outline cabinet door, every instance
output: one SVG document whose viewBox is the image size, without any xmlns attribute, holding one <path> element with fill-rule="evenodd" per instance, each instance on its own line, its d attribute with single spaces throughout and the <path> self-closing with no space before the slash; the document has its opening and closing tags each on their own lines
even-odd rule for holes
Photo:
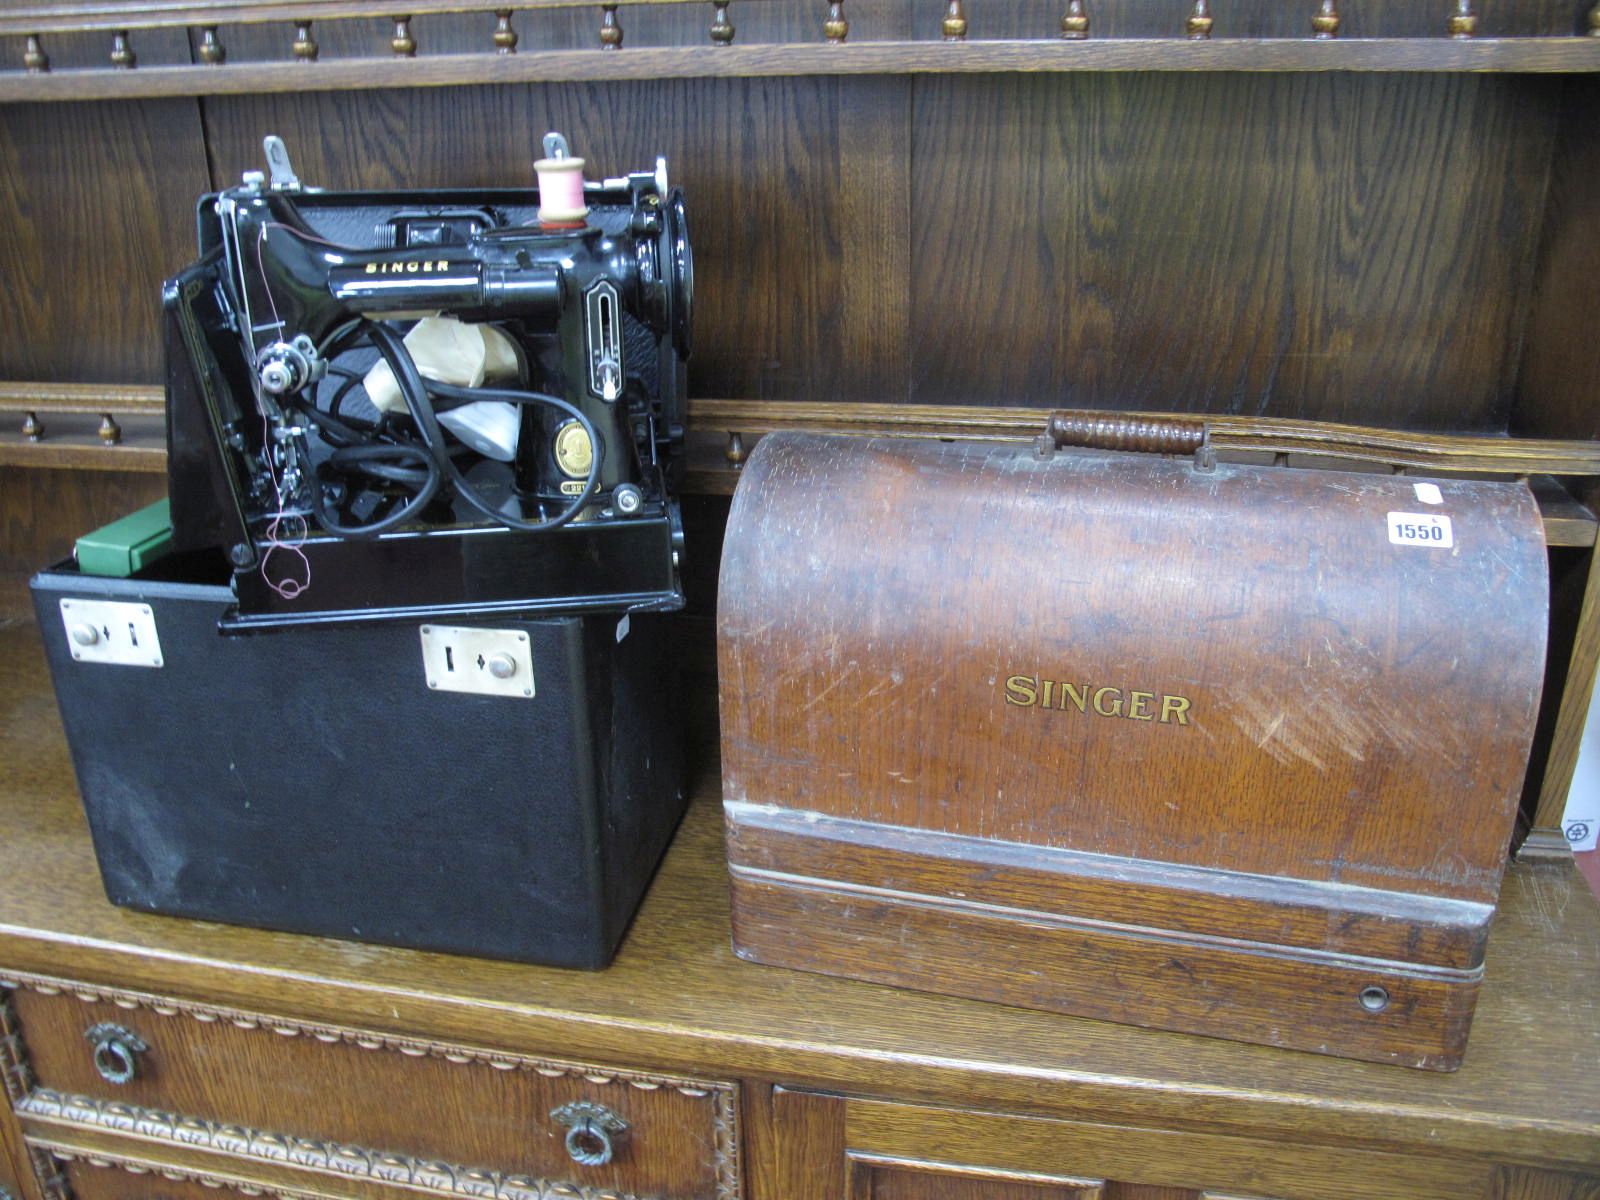
<svg viewBox="0 0 1600 1200">
<path fill-rule="evenodd" d="M 1593 1195 L 1594 1180 L 1543 1175 L 1536 1182 L 1488 1162 L 1408 1155 L 1243 1136 L 1057 1120 L 774 1089 L 771 1095 L 771 1135 L 776 1153 L 771 1183 L 756 1199 L 811 1200 L 1586 1200 Z"/>
<path fill-rule="evenodd" d="M 4 1144 L 0 1144 L 0 1199 L 19 1200 L 20 1195 L 17 1183 L 17 1174 L 16 1169 L 10 1160 L 10 1156 Z"/>
</svg>

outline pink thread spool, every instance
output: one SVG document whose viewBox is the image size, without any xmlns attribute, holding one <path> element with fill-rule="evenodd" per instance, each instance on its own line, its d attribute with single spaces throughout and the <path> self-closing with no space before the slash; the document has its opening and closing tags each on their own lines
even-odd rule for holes
<svg viewBox="0 0 1600 1200">
<path fill-rule="evenodd" d="M 540 199 L 538 214 L 540 225 L 562 227 L 583 226 L 588 213 L 583 193 L 584 180 L 583 175 L 584 159 L 570 157 L 566 140 L 561 134 L 553 132 L 546 135 L 543 143 L 545 156 L 534 163 Z"/>
</svg>

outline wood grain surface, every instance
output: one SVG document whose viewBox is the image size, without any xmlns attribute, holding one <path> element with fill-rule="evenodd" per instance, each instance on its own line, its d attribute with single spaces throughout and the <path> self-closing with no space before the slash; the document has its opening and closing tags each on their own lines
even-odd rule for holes
<svg viewBox="0 0 1600 1200">
<path fill-rule="evenodd" d="M 1438 434 L 1293 418 L 1192 412 L 1063 410 L 1044 414 L 1035 409 L 1002 406 L 859 403 L 785 403 L 699 398 L 688 403 L 691 429 L 703 433 L 740 431 L 752 451 L 754 436 L 785 429 L 870 436 L 1030 442 L 1064 425 L 1090 437 L 1052 437 L 1056 444 L 1189 455 L 1203 442 L 1218 451 L 1294 455 L 1301 464 L 1313 454 L 1336 462 L 1343 469 L 1374 462 L 1423 474 L 1430 472 L 1524 476 L 1541 474 L 1600 476 L 1600 442 L 1462 433 Z M 1151 435 L 1173 438 L 1173 448 L 1159 450 L 1140 443 Z"/>
<path fill-rule="evenodd" d="M 933 1107 L 775 1089 L 773 1108 L 782 1118 L 779 1161 L 783 1174 L 772 1194 L 802 1198 L 824 1195 L 863 1197 L 993 1197 L 1064 1200 L 1295 1200 L 1592 1200 L 1596 1180 L 1565 1172 L 1387 1154 L 1349 1148 L 1211 1135 L 1197 1130 L 1157 1131 L 1103 1123 L 1038 1120 L 952 1107 Z M 836 1181 L 842 1163 L 849 1182 L 842 1188 Z"/>
<path fill-rule="evenodd" d="M 920 207 L 914 238 L 912 395 L 943 403 L 987 391 L 1016 404 L 1280 415 L 1430 429 L 1502 429 L 1509 409 L 1519 315 L 1525 307 L 1555 113 L 1555 94 L 1523 79 L 1318 76 L 940 78 L 918 85 L 914 102 L 913 181 L 916 194 L 944 201 Z"/>
<path fill-rule="evenodd" d="M 170 1170 L 164 1173 L 150 1165 L 133 1160 L 115 1161 L 105 1158 L 92 1162 L 85 1156 L 67 1161 L 59 1160 L 72 1196 L 77 1200 L 245 1200 L 249 1193 L 223 1183 L 213 1177 L 184 1178 L 181 1172 Z"/>
<path fill-rule="evenodd" d="M 77 537 L 166 495 L 165 474 L 72 471 L 0 466 L 0 571 L 32 572 L 68 556 Z M 110 454 L 102 447 L 86 448 L 87 454 Z"/>
<path fill-rule="evenodd" d="M 873 1162 L 854 1157 L 852 1161 L 852 1200 L 1036 1200 L 1103 1200 L 1107 1193 L 1100 1181 L 1052 1182 L 1010 1179 L 994 1174 L 956 1169 L 938 1169 L 934 1164 Z"/>
<path fill-rule="evenodd" d="M 1600 345 L 1582 329 L 1583 313 L 1594 306 L 1590 297 L 1595 279 L 1600 277 L 1600 190 L 1594 186 L 1600 175 L 1600 128 L 1582 116 L 1600 104 L 1600 84 L 1591 79 L 1567 81 L 1567 106 L 1553 164 L 1535 291 L 1528 323 L 1514 427 L 1517 433 L 1589 438 L 1600 436 L 1600 406 L 1595 405 L 1596 379 L 1600 379 Z"/>
<path fill-rule="evenodd" d="M 480 89 L 455 93 L 422 91 L 220 99 L 207 104 L 206 120 L 215 176 L 226 180 L 259 166 L 261 134 L 271 130 L 285 137 L 302 178 L 329 187 L 528 186 L 539 131 L 561 129 L 595 176 L 641 169 L 665 154 L 673 180 L 686 188 L 695 256 L 697 346 L 690 364 L 692 392 L 785 399 L 814 394 L 865 397 L 897 386 L 904 379 L 903 257 L 905 187 L 895 185 L 892 163 L 904 160 L 905 112 L 896 81 L 813 79 L 728 81 L 697 87 L 676 83 Z M 772 163 L 772 170 L 750 171 L 755 162 Z"/>
<path fill-rule="evenodd" d="M 11 4 L 0 22 L 0 32 L 28 33 L 54 29 L 107 29 L 171 24 L 187 25 L 348 17 L 393 18 L 392 5 L 372 0 L 302 0 L 288 5 L 279 0 L 229 0 L 202 7 L 183 0 L 146 0 L 142 3 L 122 3 L 117 0 L 49 0 Z M 1515 6 L 1493 6 L 1477 23 L 1479 36 L 1556 36 L 1577 34 L 1585 29 L 1584 6 L 1567 0 L 1520 0 Z M 1436 5 L 1424 0 L 1391 0 L 1380 6 L 1357 6 L 1344 16 L 1339 33 L 1345 38 L 1402 37 L 1442 37 L 1448 29 Z M 1241 0 L 1216 22 L 1215 37 L 1306 38 L 1312 33 L 1308 8 L 1266 0 Z M 1095 11 L 1090 29 L 1095 37 L 1151 38 L 1175 36 L 1183 31 L 1182 10 L 1159 0 L 1127 0 Z M 1019 4 L 991 0 L 978 10 L 985 15 L 972 36 L 1046 36 L 1055 31 L 1050 23 Z M 413 14 L 492 12 L 504 0 L 422 0 L 409 6 Z M 516 7 L 523 10 L 573 4 L 577 0 L 526 0 Z M 909 0 L 883 6 L 903 15 L 916 8 Z M 799 4 L 767 1 L 766 8 L 799 8 Z M 635 6 L 652 0 L 619 0 L 619 6 Z M 852 4 L 852 31 L 858 30 Z"/>
<path fill-rule="evenodd" d="M 149 916 L 111 908 L 101 892 L 35 631 L 21 623 L 0 630 L 0 807 L 9 835 L 0 841 L 0 967 L 178 995 L 223 1006 L 510 1049 L 558 1051 L 570 1059 L 692 1074 L 696 1065 L 817 1087 L 1071 1118 L 1185 1126 L 1404 1152 L 1600 1168 L 1600 1029 L 1591 982 L 1600 971 L 1600 908 L 1575 870 L 1512 868 L 1507 877 L 1467 1062 L 1454 1076 L 1437 1076 L 927 995 L 741 963 L 731 954 L 720 816 L 713 776 L 708 776 L 613 967 L 599 975 L 478 961 Z"/>
<path fill-rule="evenodd" d="M 504 57 L 488 53 L 479 33 L 476 52 L 459 53 L 460 32 L 442 39 L 442 46 L 456 52 L 410 57 L 389 53 L 376 23 L 350 22 L 368 27 L 357 37 L 360 57 L 318 59 L 289 71 L 270 61 L 243 61 L 224 66 L 187 64 L 183 58 L 121 71 L 101 65 L 36 74 L 20 70 L 0 71 L 0 101 L 61 101 L 255 94 L 296 91 L 306 86 L 345 90 L 506 83 L 867 75 L 1146 72 L 1351 72 L 1572 74 L 1600 71 L 1600 49 L 1588 39 L 1574 36 L 1478 39 L 1407 38 L 1319 41 L 1307 39 L 1235 39 L 1208 41 L 1168 38 L 1055 41 L 1040 37 L 992 41 L 854 40 L 844 43 L 804 41 L 712 46 L 706 44 L 624 45 L 620 54 L 594 47 L 598 37 L 581 39 L 582 49 L 531 50 Z M 22 60 L 22 38 L 13 37 L 12 62 Z M 597 34 L 599 24 L 589 17 L 586 28 Z M 619 19 L 626 35 L 628 17 Z"/>
<path fill-rule="evenodd" d="M 0 291 L 0 322 L 8 332 L 0 344 L 0 378 L 64 382 L 151 383 L 160 381 L 159 281 L 193 258 L 193 203 L 209 186 L 197 106 L 191 101 L 75 106 L 0 105 L 0 274 L 8 282 Z"/>
<path fill-rule="evenodd" d="M 0 1121 L 0 1188 L 15 1199 L 20 1193 L 18 1182 L 19 1173 L 13 1159 L 12 1139 L 10 1135 L 11 1122 Z"/>
<path fill-rule="evenodd" d="M 1523 484 L 1440 484 L 1457 531 L 1453 550 L 1392 546 L 1384 522 L 1421 505 L 1410 482 L 1392 477 L 1221 465 L 1207 471 L 1162 456 L 1071 451 L 1043 460 L 1031 448 L 779 433 L 765 437 L 743 470 L 724 541 L 718 615 L 723 787 L 729 830 L 736 949 L 753 960 L 1067 1012 L 1449 1070 L 1466 1042 L 1481 947 L 1520 798 L 1543 678 L 1549 584 L 1531 495 Z"/>
<path fill-rule="evenodd" d="M 219 96 L 205 101 L 202 140 L 193 103 L 148 101 L 107 109 L 141 131 L 107 143 L 130 150 L 112 170 L 73 151 L 89 141 L 92 109 L 10 106 L 12 236 L 0 240 L 35 293 L 13 292 L 13 317 L 24 334 L 0 354 L 0 376 L 46 380 L 154 378 L 154 288 L 189 255 L 190 206 L 200 190 L 259 167 L 262 134 L 284 135 L 304 179 L 326 187 L 527 184 L 536 130 L 563 127 L 600 173 L 635 169 L 662 152 L 689 193 L 699 280 L 694 394 L 759 399 L 1070 405 L 1336 419 L 1416 429 L 1503 431 L 1512 412 L 1522 326 L 1533 284 L 1545 188 L 1565 96 L 1561 83 L 1522 76 L 1119 74 L 688 80 L 310 92 L 303 76 L 337 63 L 270 69 L 298 78 L 286 93 Z M 52 187 L 71 187 L 83 210 L 77 230 L 40 199 Z M 121 214 L 103 252 L 87 250 L 109 211 Z M 75 247 L 82 260 L 38 259 L 43 245 Z M 376 74 L 360 82 L 419 85 L 425 76 Z M 483 81 L 521 55 L 484 57 Z M 127 305 L 94 304 L 109 291 L 128 295 Z M 319 72 L 319 90 L 351 82 Z M 426 54 L 398 70 L 426 73 Z M 161 129 L 160 155 L 144 148 Z"/>
<path fill-rule="evenodd" d="M 1492 903 L 1516 806 L 1542 680 L 1548 583 L 1535 506 L 1521 485 L 1442 483 L 1459 531 L 1454 552 L 1390 546 L 1384 513 L 1418 507 L 1411 482 L 1393 477 L 1218 466 L 1212 474 L 1156 456 L 1063 451 L 1052 460 L 1006 447 L 778 433 L 764 440 L 745 468 L 723 550 L 718 616 L 725 799 L 942 833 Z M 1238 838 L 1238 829 L 1275 830 L 1274 838 Z M 1442 855 L 1439 829 L 1455 831 Z"/>
<path fill-rule="evenodd" d="M 363 1043 L 308 1029 L 289 1037 L 294 1025 L 216 1020 L 210 1011 L 86 1001 L 70 993 L 50 995 L 22 986 L 10 995 L 33 1079 L 33 1090 L 19 1107 L 28 1128 L 47 1136 L 75 1136 L 76 1129 L 127 1134 L 125 1105 L 157 1113 L 181 1113 L 192 1124 L 180 1130 L 155 1117 L 140 1135 L 151 1143 L 216 1152 L 233 1146 L 230 1127 L 296 1137 L 350 1150 L 541 1178 L 563 1179 L 644 1196 L 719 1196 L 719 1150 L 736 1142 L 734 1090 L 712 1082 L 610 1073 L 594 1067 L 414 1041 Z M 576 1101 L 599 1103 L 628 1123 L 609 1164 L 583 1168 L 572 1162 L 564 1142 L 568 1130 L 550 1115 L 561 1105 Z M 87 1031 L 105 1023 L 131 1031 L 147 1045 L 131 1082 L 110 1085 L 97 1072 Z M 242 1158 L 273 1160 L 273 1153 L 246 1149 Z M 349 1175 L 367 1174 L 352 1163 Z"/>
<path fill-rule="evenodd" d="M 1488 1164 L 1368 1154 L 1349 1149 L 1277 1144 L 1247 1137 L 1218 1138 L 1199 1133 L 1138 1130 L 1099 1122 L 1059 1122 L 850 1100 L 845 1102 L 847 1135 L 851 1148 L 915 1161 L 920 1158 L 975 1163 L 1018 1171 L 1096 1177 L 1118 1183 L 1156 1185 L 1205 1192 L 1301 1200 L 1459 1200 L 1486 1195 L 1494 1170 Z"/>
</svg>

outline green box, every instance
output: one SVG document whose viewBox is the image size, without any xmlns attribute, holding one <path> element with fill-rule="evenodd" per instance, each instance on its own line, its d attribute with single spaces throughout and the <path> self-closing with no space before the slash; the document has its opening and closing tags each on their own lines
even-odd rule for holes
<svg viewBox="0 0 1600 1200">
<path fill-rule="evenodd" d="M 126 577 L 150 564 L 168 552 L 172 548 L 173 532 L 168 498 L 163 499 L 79 538 L 75 546 L 75 557 L 79 570 L 83 574 L 112 577 Z"/>
</svg>

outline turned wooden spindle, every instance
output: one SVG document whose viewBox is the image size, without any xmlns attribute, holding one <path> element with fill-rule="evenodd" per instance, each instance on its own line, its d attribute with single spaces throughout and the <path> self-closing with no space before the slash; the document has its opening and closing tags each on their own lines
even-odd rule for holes
<svg viewBox="0 0 1600 1200">
<path fill-rule="evenodd" d="M 831 0 L 823 27 L 827 42 L 834 44 L 842 44 L 848 39 L 849 23 L 844 13 L 842 0 Z"/>
<path fill-rule="evenodd" d="M 1457 39 L 1469 39 L 1476 35 L 1478 19 L 1472 0 L 1457 0 L 1456 10 L 1450 17 L 1448 23 L 1448 32 L 1451 37 Z"/>
<path fill-rule="evenodd" d="M 714 16 L 709 31 L 711 42 L 716 45 L 727 45 L 732 43 L 735 33 L 735 29 L 728 16 L 728 3 L 724 0 L 717 0 L 714 4 Z"/>
<path fill-rule="evenodd" d="M 1073 446 L 1097 449 L 1180 455 L 1197 452 L 1205 442 L 1205 428 L 1203 424 L 1175 419 L 1145 418 L 1078 410 L 1063 410 L 1051 414 L 1047 420 L 1045 435 L 1039 440 L 1039 449 L 1046 451 L 1051 448 Z"/>
<path fill-rule="evenodd" d="M 519 39 L 511 23 L 513 10 L 504 9 L 495 11 L 496 25 L 491 39 L 499 55 L 515 54 Z"/>
<path fill-rule="evenodd" d="M 748 456 L 741 434 L 737 432 L 729 432 L 727 442 L 724 448 L 724 459 L 736 470 L 741 468 Z"/>
<path fill-rule="evenodd" d="M 110 55 L 110 60 L 114 67 L 122 69 L 133 69 L 136 65 L 137 59 L 130 43 L 127 31 L 115 31 L 113 39 L 113 43 Z"/>
<path fill-rule="evenodd" d="M 319 47 L 312 34 L 311 21 L 300 21 L 295 24 L 295 36 L 292 47 L 294 56 L 297 60 L 304 62 L 311 62 L 317 59 L 319 51 Z"/>
<path fill-rule="evenodd" d="M 48 55 L 44 52 L 38 35 L 27 35 L 24 57 L 24 66 L 29 73 L 43 73 L 48 72 L 50 68 Z"/>
<path fill-rule="evenodd" d="M 1209 6 L 1209 0 L 1194 0 L 1193 9 L 1186 23 L 1187 36 L 1192 40 L 1205 40 L 1210 38 L 1214 23 Z"/>
<path fill-rule="evenodd" d="M 97 432 L 100 440 L 105 446 L 114 446 L 120 444 L 122 437 L 122 429 L 110 413 L 104 413 Z"/>
<path fill-rule="evenodd" d="M 391 47 L 394 54 L 403 57 L 415 57 L 417 44 L 410 30 L 411 15 L 393 17 L 394 24 L 391 40 Z"/>
<path fill-rule="evenodd" d="M 1588 35 L 1594 37 L 1600 37 L 1600 2 L 1597 2 L 1594 7 L 1590 10 L 1588 17 Z"/>
<path fill-rule="evenodd" d="M 1085 0 L 1069 0 L 1060 23 L 1060 36 L 1065 39 L 1074 40 L 1086 39 L 1089 35 L 1089 19 Z"/>
<path fill-rule="evenodd" d="M 25 416 L 21 431 L 29 442 L 40 442 L 44 436 L 44 427 L 34 412 L 28 411 Z"/>
<path fill-rule="evenodd" d="M 962 41 L 966 38 L 968 26 L 962 0 L 948 0 L 947 11 L 942 23 L 942 33 L 945 41 Z"/>
<path fill-rule="evenodd" d="M 623 43 L 623 30 L 619 22 L 616 4 L 602 5 L 602 21 L 599 33 L 601 48 L 605 50 L 619 50 Z"/>
<path fill-rule="evenodd" d="M 207 65 L 221 65 L 225 62 L 226 50 L 218 38 L 216 26 L 208 26 L 201 29 L 201 40 L 197 54 L 201 63 Z"/>
<path fill-rule="evenodd" d="M 1335 0 L 1321 0 L 1317 13 L 1311 18 L 1315 38 L 1323 40 L 1337 38 L 1340 29 L 1341 19 L 1336 7 Z"/>
</svg>

